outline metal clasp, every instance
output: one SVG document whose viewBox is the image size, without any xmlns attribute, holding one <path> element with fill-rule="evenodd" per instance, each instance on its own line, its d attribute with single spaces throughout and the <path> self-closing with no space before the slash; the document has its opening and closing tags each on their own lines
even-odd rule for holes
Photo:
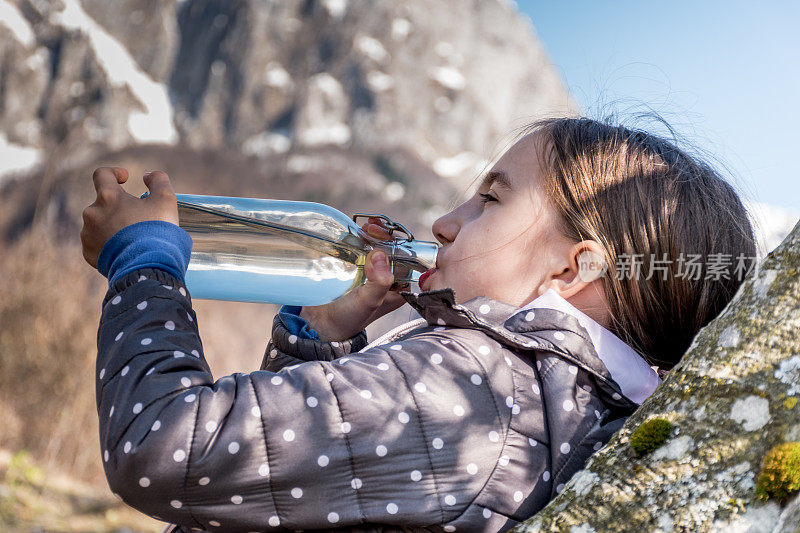
<svg viewBox="0 0 800 533">
<path fill-rule="evenodd" d="M 364 213 L 356 213 L 352 215 L 352 220 L 357 223 L 357 219 L 363 217 L 373 217 L 382 219 L 387 224 L 389 233 L 392 234 L 396 230 L 400 231 L 406 234 L 408 241 L 413 241 L 415 236 L 405 227 L 401 224 L 393 221 L 387 216 L 382 214 Z"/>
</svg>

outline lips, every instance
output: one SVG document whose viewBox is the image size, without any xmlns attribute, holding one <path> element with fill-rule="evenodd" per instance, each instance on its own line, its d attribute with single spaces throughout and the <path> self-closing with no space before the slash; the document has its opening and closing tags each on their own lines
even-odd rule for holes
<svg viewBox="0 0 800 533">
<path fill-rule="evenodd" d="M 430 276 L 431 275 L 438 270 L 437 268 L 433 268 L 421 274 L 418 280 L 418 284 L 421 290 L 422 289 L 425 282 Z"/>
</svg>

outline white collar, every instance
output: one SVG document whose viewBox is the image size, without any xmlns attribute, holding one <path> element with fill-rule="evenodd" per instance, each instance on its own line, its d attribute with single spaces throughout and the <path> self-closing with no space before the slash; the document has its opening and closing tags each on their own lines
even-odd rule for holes
<svg viewBox="0 0 800 533">
<path fill-rule="evenodd" d="M 569 314 L 576 317 L 581 326 L 586 329 L 599 357 L 606 367 L 614 380 L 620 387 L 624 395 L 638 404 L 642 403 L 655 389 L 661 382 L 655 370 L 649 366 L 639 354 L 613 333 L 575 307 L 551 288 L 547 291 L 513 313 L 515 314 L 524 310 L 539 308 L 550 308 Z"/>
</svg>

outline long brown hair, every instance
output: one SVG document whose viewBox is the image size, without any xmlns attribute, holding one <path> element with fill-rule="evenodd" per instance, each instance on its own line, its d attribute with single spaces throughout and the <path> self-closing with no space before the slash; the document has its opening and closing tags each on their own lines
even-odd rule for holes
<svg viewBox="0 0 800 533">
<path fill-rule="evenodd" d="M 577 242 L 586 239 L 594 240 L 603 246 L 609 271 L 601 278 L 612 317 L 609 329 L 640 353 L 651 364 L 668 370 L 678 362 L 698 330 L 715 317 L 733 297 L 745 276 L 733 270 L 745 258 L 747 269 L 752 268 L 756 254 L 754 234 L 745 209 L 736 191 L 710 165 L 662 138 L 646 132 L 588 118 L 559 118 L 541 119 L 525 127 L 523 134 L 535 133 L 543 135 L 543 153 L 539 154 L 546 193 L 562 217 L 564 236 Z M 700 268 L 685 276 L 693 255 Z M 729 262 L 727 277 L 719 274 L 721 262 Z"/>
</svg>

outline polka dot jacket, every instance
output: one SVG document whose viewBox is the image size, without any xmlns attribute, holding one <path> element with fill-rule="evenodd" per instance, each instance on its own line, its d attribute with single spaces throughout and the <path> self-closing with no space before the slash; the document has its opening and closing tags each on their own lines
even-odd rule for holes
<svg viewBox="0 0 800 533">
<path fill-rule="evenodd" d="M 378 346 L 366 347 L 366 332 L 340 342 L 324 343 L 291 335 L 277 316 L 261 370 L 214 379 L 205 358 L 189 296 L 178 280 L 162 270 L 141 269 L 115 282 L 104 299 L 98 338 L 96 389 L 103 466 L 111 489 L 131 507 L 173 525 L 169 531 L 257 531 L 346 529 L 364 531 L 504 531 L 539 511 L 610 437 L 638 405 L 624 396 L 598 357 L 587 334 L 573 316 L 548 308 L 514 314 L 514 307 L 483 297 L 456 305 L 452 289 L 402 294 L 425 320 Z"/>
</svg>

